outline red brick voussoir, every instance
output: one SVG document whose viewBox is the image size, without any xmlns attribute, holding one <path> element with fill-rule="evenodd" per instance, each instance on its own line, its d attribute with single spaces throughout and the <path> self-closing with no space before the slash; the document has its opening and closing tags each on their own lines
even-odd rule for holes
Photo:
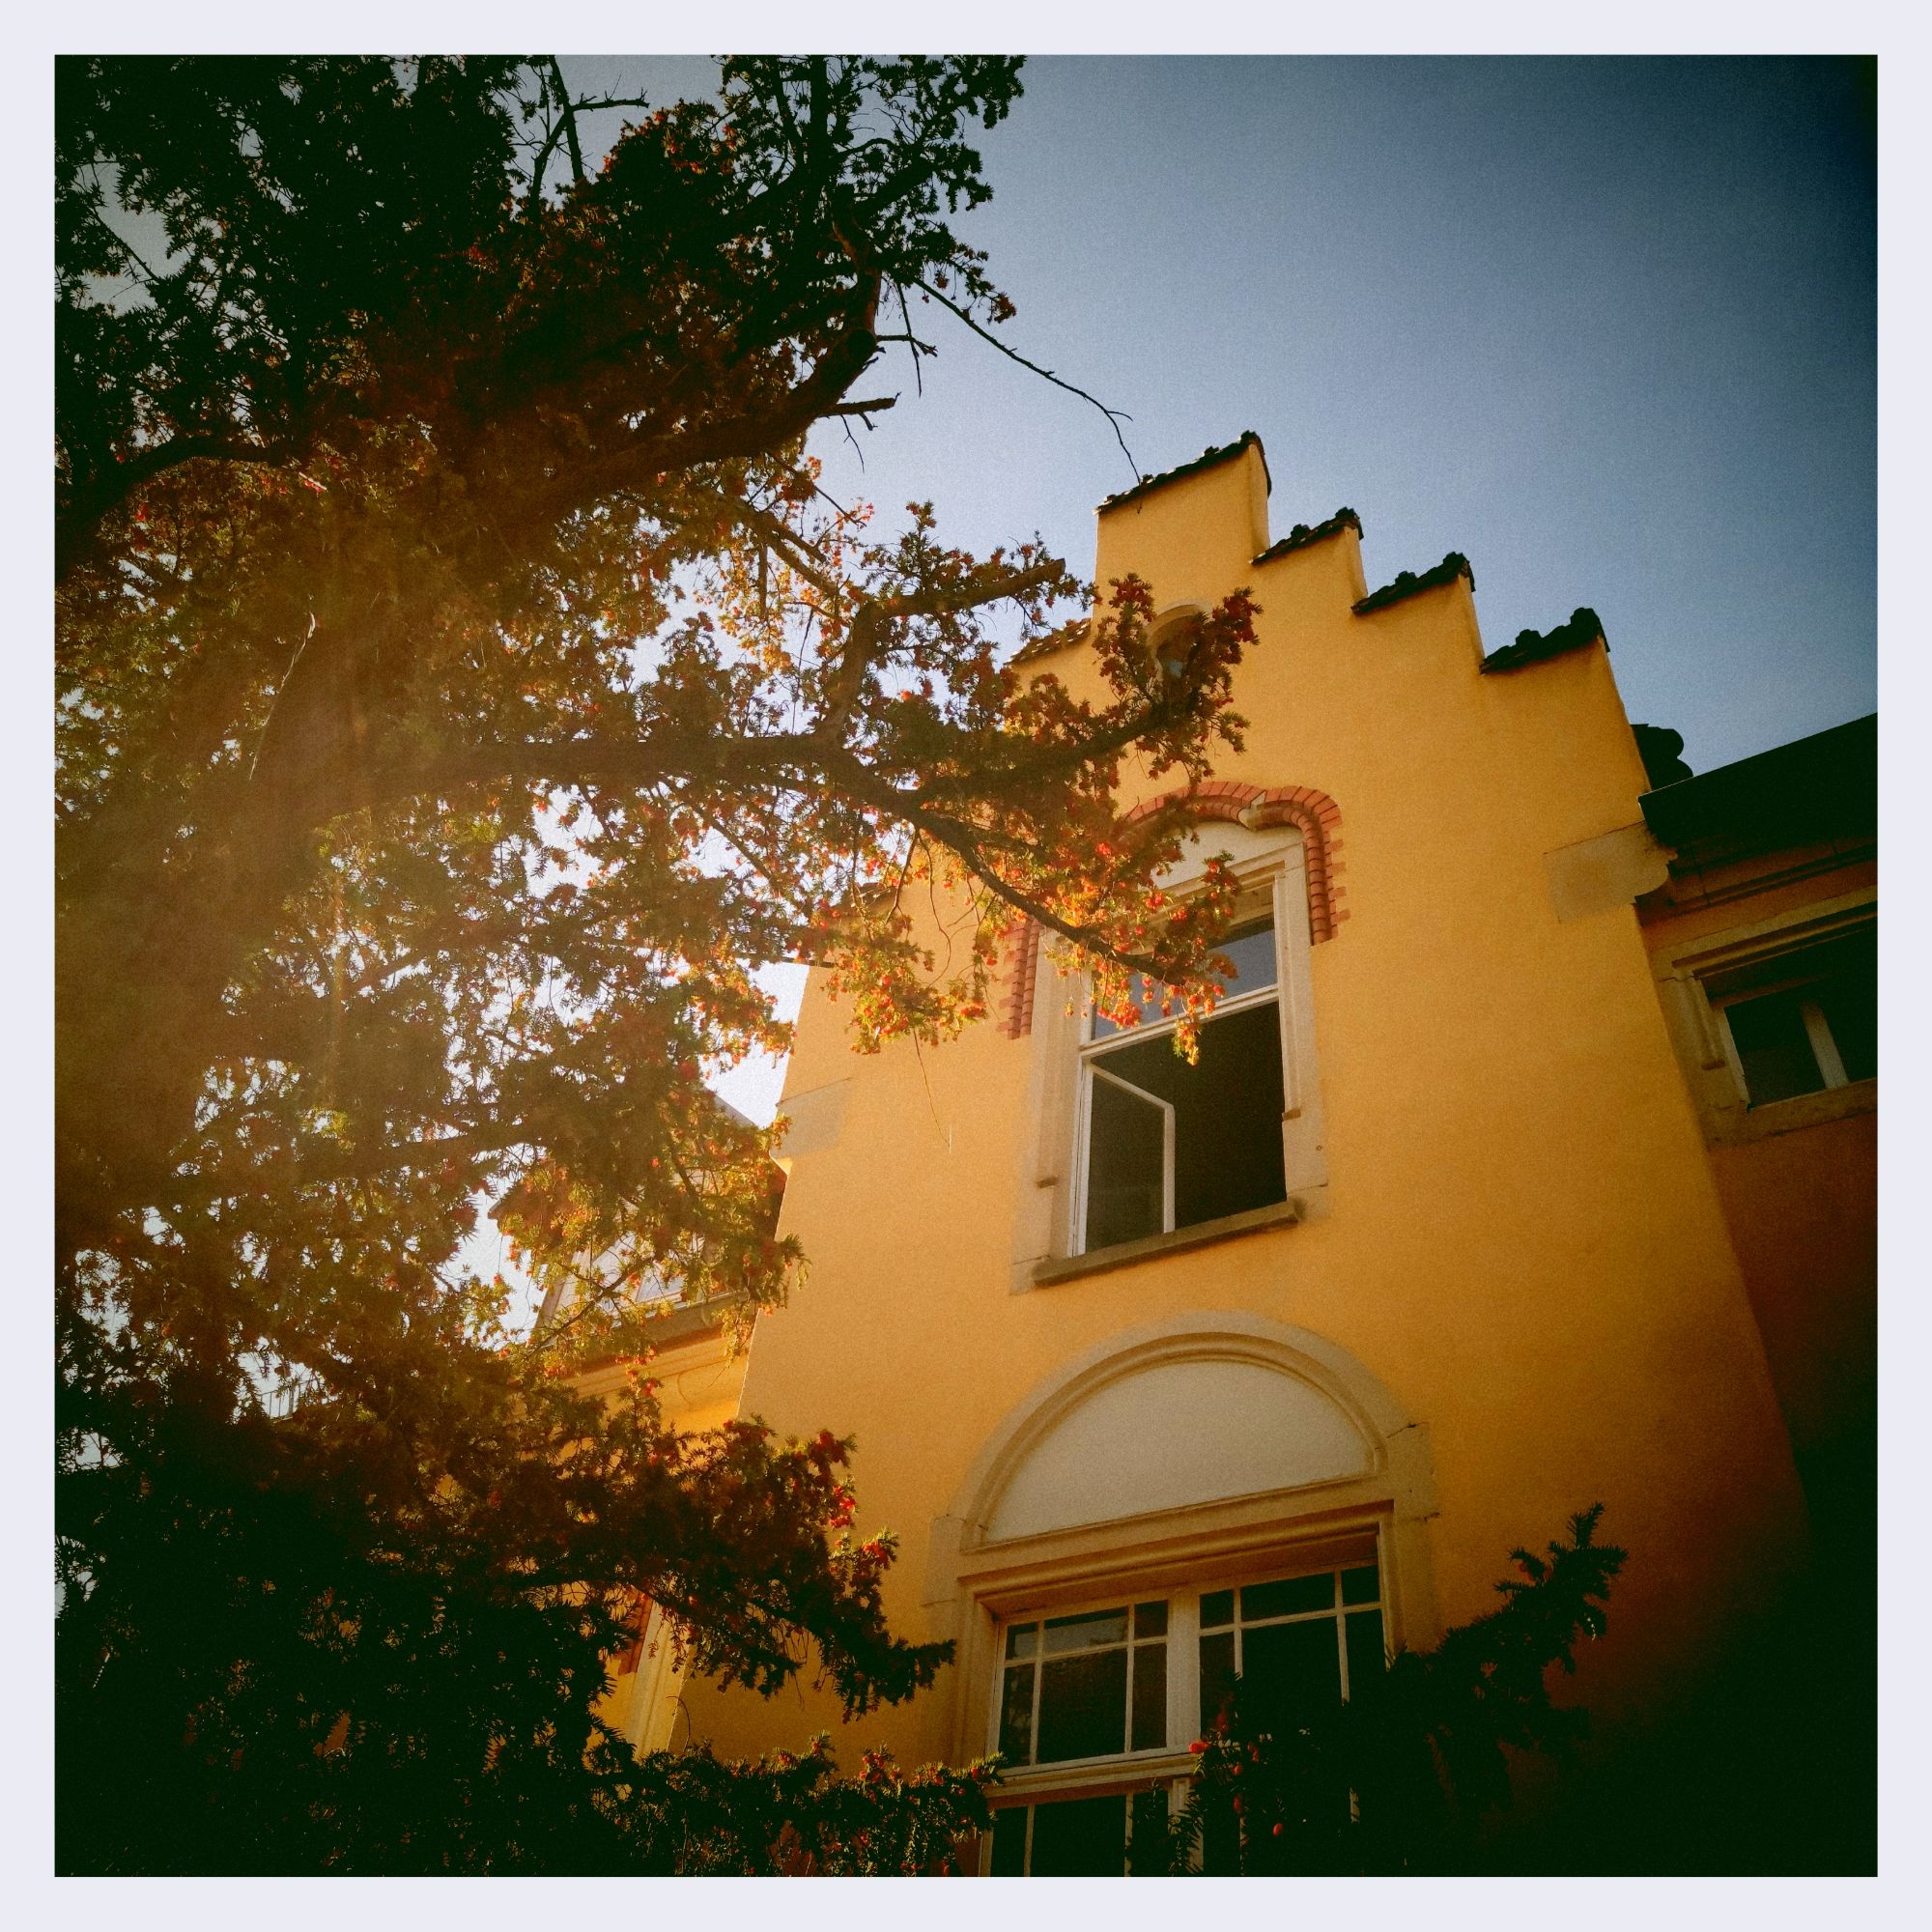
<svg viewBox="0 0 1932 1932">
<path fill-rule="evenodd" d="M 1182 806 L 1200 822 L 1232 822 L 1256 830 L 1290 824 L 1303 833 L 1311 943 L 1320 944 L 1333 938 L 1340 923 L 1350 915 L 1339 903 L 1347 890 L 1334 881 L 1344 867 L 1335 855 L 1340 848 L 1340 809 L 1326 793 L 1306 785 L 1268 789 L 1234 781 L 1211 781 L 1190 790 L 1177 790 L 1144 802 L 1126 815 L 1128 824 L 1170 807 Z"/>
<path fill-rule="evenodd" d="M 1233 781 L 1211 781 L 1196 788 L 1177 790 L 1146 801 L 1125 815 L 1126 824 L 1175 805 L 1183 805 L 1198 822 L 1231 822 L 1257 830 L 1291 824 L 1303 834 L 1311 944 L 1321 944 L 1334 937 L 1339 923 L 1350 915 L 1339 902 L 1347 889 L 1334 882 L 1344 867 L 1339 860 L 1341 810 L 1327 794 L 1308 785 L 1268 789 Z M 1041 929 L 1029 919 L 1009 929 L 1012 950 L 1001 1025 L 1008 1037 L 1018 1038 L 1031 1033 Z"/>
</svg>

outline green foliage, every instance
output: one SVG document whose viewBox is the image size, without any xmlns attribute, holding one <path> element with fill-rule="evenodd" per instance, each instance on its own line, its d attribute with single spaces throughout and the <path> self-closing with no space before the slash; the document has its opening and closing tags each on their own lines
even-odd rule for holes
<svg viewBox="0 0 1932 1932">
<path fill-rule="evenodd" d="M 812 960 L 850 1003 L 859 1044 L 945 1037 L 980 1014 L 1003 931 L 1033 915 L 1117 986 L 1131 968 L 1209 1001 L 1216 901 L 1149 909 L 1148 879 L 1179 850 L 1179 818 L 1114 827 L 1122 765 L 1204 777 L 1253 612 L 1236 598 L 1152 664 L 1144 586 L 1122 584 L 1094 629 L 1106 695 L 1092 704 L 1008 661 L 1081 586 L 1034 541 L 980 560 L 943 544 L 924 506 L 895 535 L 820 491 L 806 434 L 893 406 L 854 386 L 923 295 L 986 331 L 1011 312 L 951 222 L 986 195 L 969 136 L 1017 99 L 1016 62 L 991 59 L 726 61 L 722 102 L 645 109 L 594 172 L 551 60 L 63 60 L 57 75 L 57 1260 L 62 1862 L 71 1869 L 519 1869 L 772 1857 L 762 1823 L 715 1854 L 644 1814 L 742 1775 L 748 1821 L 783 1792 L 832 1807 L 830 1771 L 659 1771 L 624 1786 L 591 1713 L 639 1591 L 672 1611 L 699 1667 L 766 1690 L 820 1670 L 855 1711 L 928 1682 L 945 1650 L 894 1639 L 879 1609 L 889 1539 L 850 1542 L 843 1443 L 777 1443 L 753 1427 L 680 1442 L 645 1385 L 608 1412 L 569 1397 L 572 1367 L 651 1351 L 644 1285 L 740 1310 L 782 1300 L 804 1258 L 773 1233 L 772 1138 L 711 1103 L 705 1076 L 787 1041 L 753 964 Z M 570 1318 L 530 1338 L 458 1254 L 486 1200 L 542 1280 L 574 1289 Z M 879 1776 L 859 1809 L 875 1843 L 918 1859 L 973 1810 L 964 1788 Z M 116 208 L 160 217 L 166 251 L 136 256 Z M 943 957 L 914 928 L 911 899 L 952 907 Z M 836 1863 L 829 1840 L 798 1817 L 799 1856 Z M 292 1414 L 270 1413 L 270 1384 L 303 1391 Z"/>
<path fill-rule="evenodd" d="M 82 1334 L 106 1359 L 68 1363 L 61 1395 L 70 1446 L 57 1492 L 64 1605 L 57 1640 L 62 1868 L 115 1871 L 657 1869 L 668 1859 L 758 1861 L 779 1835 L 697 1846 L 675 1805 L 697 1774 L 625 1774 L 628 1752 L 591 1710 L 647 1596 L 678 1622 L 695 1667 L 767 1692 L 798 1674 L 808 1651 L 853 1714 L 928 1684 L 947 1648 L 892 1638 L 878 1598 L 892 1539 L 851 1536 L 846 1445 L 829 1436 L 779 1447 L 750 1424 L 684 1437 L 668 1430 L 642 1377 L 611 1407 L 578 1398 L 564 1379 L 527 1379 L 469 1358 L 462 1378 L 310 1395 L 286 1415 L 225 1414 L 185 1365 L 148 1374 L 137 1350 Z M 960 1785 L 929 1781 L 868 1797 L 881 1844 L 898 1830 L 925 1862 L 930 1838 L 976 1822 Z M 710 1767 L 710 1801 L 749 1833 L 761 1805 L 808 1787 L 751 1769 L 745 1796 L 725 1793 L 733 1768 Z M 833 1811 L 788 1820 L 828 1860 Z M 832 1788 L 822 1760 L 810 1790 Z"/>
<path fill-rule="evenodd" d="M 1200 1762 L 1184 1806 L 1163 1839 L 1135 1838 L 1134 1866 L 1142 1872 L 1385 1873 L 1456 1870 L 1484 1817 L 1510 1804 L 1510 1755 L 1520 1750 L 1567 1753 L 1587 1732 L 1586 1713 L 1551 1702 L 1547 1679 L 1553 1665 L 1574 1672 L 1576 1644 L 1605 1630 L 1605 1604 L 1627 1552 L 1595 1542 L 1600 1504 L 1572 1518 L 1567 1541 L 1550 1543 L 1548 1558 L 1514 1550 L 1519 1575 L 1497 1584 L 1504 1605 L 1488 1615 L 1451 1631 L 1432 1653 L 1398 1653 L 1385 1675 L 1350 1685 L 1350 1700 L 1303 1717 L 1290 1729 L 1237 1691 L 1220 1724 L 1194 1747 Z"/>
</svg>

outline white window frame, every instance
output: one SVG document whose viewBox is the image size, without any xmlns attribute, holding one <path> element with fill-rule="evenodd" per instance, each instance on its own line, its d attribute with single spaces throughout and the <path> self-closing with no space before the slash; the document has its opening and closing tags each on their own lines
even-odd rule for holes
<svg viewBox="0 0 1932 1932">
<path fill-rule="evenodd" d="M 1004 1651 L 1008 1632 L 1018 1626 L 1131 1607 L 1140 1603 L 1161 1601 L 1168 1606 L 1168 1631 L 1163 1640 L 1168 1648 L 1165 1728 L 1167 1741 L 1159 1746 L 1012 1767 L 1008 1780 L 1067 1771 L 1079 1772 L 1096 1766 L 1128 1765 L 1172 1754 L 1179 1713 L 1185 1708 L 1177 1701 L 1174 1649 L 1177 1639 L 1177 1601 L 1167 1589 L 1153 1589 L 1135 1597 L 1113 1591 L 1071 1605 L 1057 1604 L 1009 1614 L 998 1620 L 995 1632 L 998 1657 L 986 1751 L 999 1749 L 1005 1678 L 1011 1665 Z M 1045 1658 L 1043 1649 L 1034 1660 L 1034 1690 L 1029 1733 L 1037 1750 Z M 1131 1734 L 1131 1673 L 1123 1712 L 1123 1734 Z"/>
<path fill-rule="evenodd" d="M 1741 968 L 1763 966 L 1788 954 L 1798 956 L 1820 943 L 1856 933 L 1876 923 L 1876 890 L 1868 890 L 1812 904 L 1798 915 L 1763 920 L 1701 935 L 1660 952 L 1652 958 L 1667 1023 L 1710 1143 L 1739 1144 L 1874 1110 L 1878 1080 L 1846 1081 L 1842 1061 L 1820 1012 L 1806 1025 L 1826 1086 L 1813 1092 L 1753 1106 L 1724 1009 L 1775 990 L 1775 983 L 1728 994 L 1712 992 L 1712 982 Z"/>
<path fill-rule="evenodd" d="M 1180 860 L 1158 878 L 1160 889 L 1180 896 L 1197 888 L 1208 857 L 1225 856 L 1251 919 L 1265 905 L 1272 910 L 1277 983 L 1217 1006 L 1217 1017 L 1272 999 L 1276 1004 L 1283 1084 L 1282 1140 L 1285 1205 L 1257 1212 L 1263 1222 L 1317 1219 L 1325 1211 L 1327 1179 L 1313 1015 L 1305 849 L 1299 828 L 1285 825 L 1255 832 L 1237 824 L 1209 823 L 1192 835 Z M 1092 1015 L 1092 994 L 1083 982 L 1063 980 L 1043 948 L 1035 1009 L 1035 1069 L 1029 1103 L 1037 1128 L 1026 1157 L 1030 1174 L 1014 1222 L 1013 1291 L 1022 1292 L 1043 1284 L 1036 1277 L 1088 1255 L 1085 1239 Z M 1164 1215 L 1167 1232 L 1153 1242 L 1212 1238 L 1249 1224 L 1245 1214 L 1174 1230 L 1171 1202 Z M 1153 1020 L 1128 1031 L 1151 1037 L 1173 1028 L 1174 1021 Z M 1119 1251 L 1131 1256 L 1142 1244 L 1123 1243 Z"/>
<path fill-rule="evenodd" d="M 1005 1684 L 1007 1632 L 1014 1626 L 1163 1600 L 1167 1605 L 1166 1745 L 1005 1769 L 994 1809 L 1033 1808 L 1055 1800 L 1122 1795 L 1128 1799 L 1125 1826 L 1131 1835 L 1134 1794 L 1164 1786 L 1171 1817 L 1181 1809 L 1195 1763 L 1188 1746 L 1201 1735 L 1200 1691 L 1201 1603 L 1206 1595 L 1224 1588 L 1236 1591 L 1234 1620 L 1224 1627 L 1233 1634 L 1238 1660 L 1246 1628 L 1331 1618 L 1336 1626 L 1339 1681 L 1345 1701 L 1350 1691 L 1345 1617 L 1374 1609 L 1380 1615 L 1385 1662 L 1398 1646 L 1386 1539 L 1376 1526 L 1311 1547 L 1304 1559 L 1286 1549 L 1271 1562 L 1213 1565 L 1199 1577 L 1137 1588 L 1129 1578 L 1108 1591 L 1009 1610 L 996 1618 L 992 1631 L 995 1659 L 983 1749 L 998 1750 Z M 1237 1591 L 1263 1582 L 1363 1567 L 1365 1558 L 1378 1569 L 1378 1592 L 1374 1602 L 1243 1621 Z M 1037 1744 L 1044 1653 L 1037 1658 L 1031 1737 Z M 982 1836 L 979 1869 L 989 1876 L 993 1854 L 991 1830 Z M 1030 1864 L 1034 1818 L 1029 1816 L 1024 1861 Z M 1131 1722 L 1131 1679 L 1123 1718 Z"/>
<path fill-rule="evenodd" d="M 1800 1013 L 1823 1084 L 1820 1088 L 1774 1101 L 1754 1102 L 1750 1097 L 1748 1082 L 1730 1023 L 1730 1009 L 1816 982 L 1813 976 L 1796 975 L 1789 980 L 1751 987 L 1732 993 L 1707 996 L 1720 1020 L 1719 1037 L 1738 1089 L 1747 1106 L 1754 1111 L 1851 1086 L 1838 1046 L 1821 1007 L 1814 999 L 1800 1004 Z"/>
<path fill-rule="evenodd" d="M 1132 1084 L 1083 1054 L 1077 1120 L 1081 1156 L 1077 1165 L 1074 1214 L 1079 1246 L 1074 1252 L 1085 1252 L 1089 1158 L 1094 1081 L 1100 1079 L 1160 1111 L 1162 1122 L 1162 1233 L 1173 1233 L 1175 1223 L 1176 1110 L 1174 1104 Z M 1138 1028 L 1132 1037 L 1141 1037 Z"/>
<path fill-rule="evenodd" d="M 1090 988 L 1081 1014 L 1069 1254 L 1085 1254 L 1091 1145 L 1093 1082 L 1100 1077 L 1163 1110 L 1163 1234 L 1175 1234 L 1175 1110 L 1172 1104 L 1105 1070 L 1106 1056 L 1126 1042 L 1173 1037 L 1180 1017 L 1154 1017 L 1097 1038 L 1094 1033 L 1094 1008 Z M 1285 1007 L 1290 963 L 1282 904 L 1284 876 L 1278 871 L 1269 882 L 1266 914 L 1273 941 L 1274 976 L 1272 983 L 1219 1002 L 1206 1026 L 1265 1005 L 1276 1006 L 1277 1035 L 1283 1068 L 1283 1170 L 1286 1182 L 1289 1158 L 1289 1124 L 1298 1111 L 1294 1091 L 1293 1040 Z M 1236 917 L 1235 929 L 1252 922 L 1258 906 L 1246 921 Z"/>
</svg>

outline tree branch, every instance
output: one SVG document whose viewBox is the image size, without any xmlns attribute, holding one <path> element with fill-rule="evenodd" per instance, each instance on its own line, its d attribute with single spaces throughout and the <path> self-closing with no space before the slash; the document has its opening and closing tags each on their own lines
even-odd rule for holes
<svg viewBox="0 0 1932 1932">
<path fill-rule="evenodd" d="M 556 56 L 546 56 L 554 89 L 561 124 L 566 135 L 575 185 L 581 186 L 585 179 L 582 156 L 577 128 L 574 104 L 571 100 Z"/>
<path fill-rule="evenodd" d="M 63 582 L 91 551 L 102 521 L 135 490 L 172 469 L 199 459 L 264 465 L 282 461 L 281 454 L 267 447 L 210 434 L 177 435 L 115 462 L 85 483 L 73 484 L 65 502 L 57 507 L 56 539 L 56 582 Z"/>
<path fill-rule="evenodd" d="M 963 306 L 955 302 L 930 284 L 922 280 L 918 285 L 925 294 L 954 314 L 978 336 L 1014 362 L 1100 410 L 1106 417 L 1133 471 L 1136 484 L 1145 479 L 1119 428 L 1120 422 L 1132 419 L 1128 413 L 1111 409 L 1090 393 L 1024 356 L 990 332 Z"/>
</svg>

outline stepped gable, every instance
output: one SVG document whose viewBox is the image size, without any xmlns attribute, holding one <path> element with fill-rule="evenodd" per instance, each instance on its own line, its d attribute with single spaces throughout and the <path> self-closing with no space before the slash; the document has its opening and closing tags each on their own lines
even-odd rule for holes
<svg viewBox="0 0 1932 1932">
<path fill-rule="evenodd" d="M 1231 444 L 1205 449 L 1201 456 L 1188 463 L 1145 478 L 1130 488 L 1105 497 L 1097 508 L 1102 511 L 1120 507 L 1170 483 L 1192 475 L 1236 457 L 1252 445 L 1261 457 L 1266 485 L 1271 494 L 1271 480 L 1262 440 L 1257 433 L 1249 429 Z"/>
<path fill-rule="evenodd" d="M 1258 565 L 1269 562 L 1315 544 L 1347 528 L 1352 528 L 1358 537 L 1363 533 L 1359 516 L 1352 508 L 1344 506 L 1317 526 L 1296 524 L 1288 534 L 1254 558 L 1253 562 Z"/>
<path fill-rule="evenodd" d="M 1462 553 L 1451 552 L 1436 565 L 1422 573 L 1403 572 L 1390 583 L 1370 593 L 1352 605 L 1353 613 L 1366 616 L 1429 589 L 1451 582 L 1458 576 L 1467 579 L 1472 593 L 1475 586 L 1472 565 Z"/>
<path fill-rule="evenodd" d="M 1510 671 L 1587 646 L 1602 639 L 1608 649 L 1602 623 L 1594 610 L 1579 606 L 1568 621 L 1542 635 L 1528 628 L 1519 633 L 1516 641 L 1488 655 L 1479 667 L 1483 673 Z"/>
<path fill-rule="evenodd" d="M 1085 640 L 1090 632 L 1091 616 L 1081 616 L 1026 643 L 1014 655 L 1009 663 L 1015 665 L 1026 663 Z"/>
</svg>

